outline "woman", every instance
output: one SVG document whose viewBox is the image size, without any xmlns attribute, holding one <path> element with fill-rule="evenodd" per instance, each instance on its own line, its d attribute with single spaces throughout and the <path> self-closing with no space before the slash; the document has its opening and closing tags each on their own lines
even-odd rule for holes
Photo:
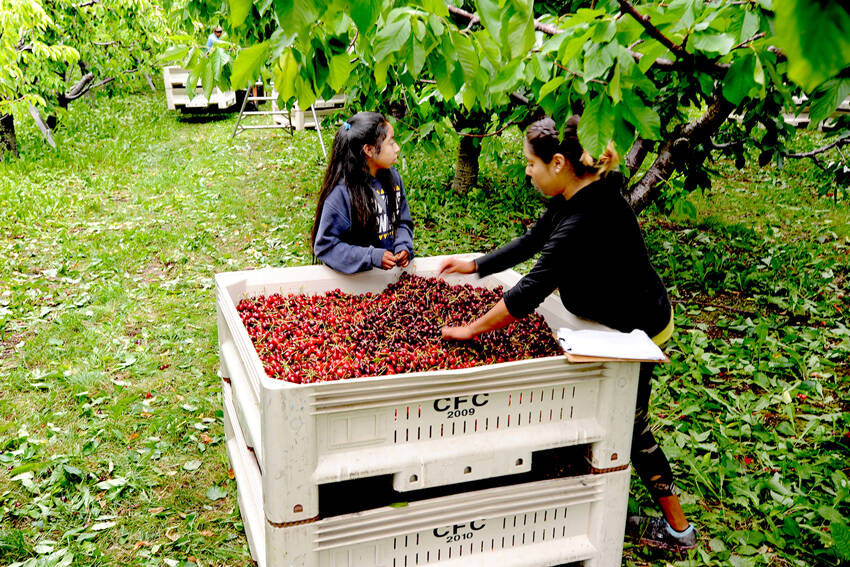
<svg viewBox="0 0 850 567">
<path fill-rule="evenodd" d="M 473 261 L 450 258 L 441 263 L 440 273 L 478 273 L 483 277 L 512 267 L 540 253 L 537 263 L 497 304 L 481 317 L 465 326 L 442 328 L 442 334 L 445 339 L 467 340 L 485 332 L 501 328 L 530 313 L 557 288 L 564 306 L 575 315 L 598 322 L 623 332 L 642 329 L 659 345 L 666 344 L 673 332 L 672 310 L 664 285 L 650 263 L 635 214 L 619 193 L 624 179 L 615 170 L 619 159 L 611 143 L 597 162 L 582 149 L 577 136 L 578 117 L 574 116 L 567 121 L 563 140 L 559 140 L 556 125 L 550 117 L 531 124 L 526 134 L 524 153 L 527 160 L 526 173 L 538 189 L 550 199 L 544 213 L 526 234 L 503 247 Z M 669 463 L 652 435 L 647 415 L 654 363 L 641 363 L 631 457 L 633 465 L 664 513 L 664 518 L 629 517 L 629 528 L 638 534 L 641 543 L 677 551 L 695 548 L 697 539 L 696 530 L 688 523 L 676 495 Z"/>
</svg>

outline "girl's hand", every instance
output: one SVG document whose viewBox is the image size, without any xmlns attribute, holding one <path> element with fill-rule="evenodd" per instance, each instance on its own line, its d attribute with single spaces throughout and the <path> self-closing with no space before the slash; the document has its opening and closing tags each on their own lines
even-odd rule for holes
<svg viewBox="0 0 850 567">
<path fill-rule="evenodd" d="M 444 274 L 456 273 L 467 274 L 473 273 L 477 271 L 477 266 L 474 261 L 464 260 L 452 257 L 443 260 L 440 265 L 438 273 L 438 277 Z"/>
<path fill-rule="evenodd" d="M 392 268 L 396 265 L 395 255 L 388 250 L 383 253 L 381 266 L 383 270 L 388 270 Z"/>
<path fill-rule="evenodd" d="M 394 259 L 395 263 L 401 267 L 407 267 L 409 263 L 409 253 L 407 250 L 403 250 L 394 255 Z"/>
<path fill-rule="evenodd" d="M 475 334 L 469 326 L 462 326 L 460 327 L 442 327 L 441 332 L 442 338 L 448 340 L 456 340 L 460 341 L 469 340 L 473 338 Z"/>
</svg>

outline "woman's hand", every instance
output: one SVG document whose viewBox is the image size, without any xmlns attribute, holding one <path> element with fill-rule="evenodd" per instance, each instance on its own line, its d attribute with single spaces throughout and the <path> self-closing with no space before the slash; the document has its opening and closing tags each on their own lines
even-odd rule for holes
<svg viewBox="0 0 850 567">
<path fill-rule="evenodd" d="M 446 258 L 441 262 L 439 267 L 438 276 L 453 273 L 468 274 L 473 273 L 477 271 L 477 266 L 474 261 L 464 260 L 454 257 Z"/>
<path fill-rule="evenodd" d="M 442 327 L 441 332 L 442 338 L 448 340 L 456 340 L 460 341 L 469 340 L 473 338 L 475 334 L 469 326 L 462 326 L 460 327 Z"/>
<path fill-rule="evenodd" d="M 388 270 L 396 266 L 396 256 L 388 250 L 383 253 L 381 266 L 383 270 Z"/>
<path fill-rule="evenodd" d="M 395 263 L 399 266 L 403 268 L 408 266 L 410 260 L 410 256 L 408 250 L 402 250 L 396 254 L 395 253 L 394 259 Z"/>
</svg>

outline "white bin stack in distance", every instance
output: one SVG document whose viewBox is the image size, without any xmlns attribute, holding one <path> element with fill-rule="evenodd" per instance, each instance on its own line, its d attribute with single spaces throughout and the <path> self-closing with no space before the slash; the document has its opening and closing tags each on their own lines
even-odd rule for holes
<svg viewBox="0 0 850 567">
<path fill-rule="evenodd" d="M 219 339 L 228 453 L 236 476 L 241 511 L 253 557 L 261 566 L 366 567 L 509 565 L 532 567 L 582 561 L 586 567 L 620 565 L 629 483 L 629 457 L 639 364 L 630 362 L 571 364 L 562 356 L 469 368 L 297 385 L 268 378 L 235 308 L 239 300 L 247 296 L 296 293 L 318 294 L 338 288 L 349 293 L 378 292 L 398 277 L 398 271 L 372 271 L 347 277 L 320 266 L 223 273 L 216 276 Z M 328 518 L 319 507 L 319 489 L 349 480 L 388 477 L 401 502 L 407 492 L 444 487 L 439 495 L 398 506 L 380 505 Z M 590 469 L 596 474 L 519 483 L 510 476 L 533 470 L 535 451 L 589 445 Z M 558 299 L 550 296 L 538 310 L 552 327 L 588 327 L 566 312 Z M 451 283 L 510 287 L 521 277 L 509 270 L 486 278 L 454 275 L 446 278 Z M 435 276 L 440 257 L 415 259 L 408 270 L 425 277 Z M 481 489 L 460 483 L 499 478 L 501 486 Z"/>
</svg>

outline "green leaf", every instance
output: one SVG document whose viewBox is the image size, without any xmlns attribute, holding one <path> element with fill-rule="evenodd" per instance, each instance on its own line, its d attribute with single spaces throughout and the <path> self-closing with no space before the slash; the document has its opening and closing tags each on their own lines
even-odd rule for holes
<svg viewBox="0 0 850 567">
<path fill-rule="evenodd" d="M 643 54 L 643 56 L 638 63 L 638 67 L 643 74 L 651 67 L 654 62 L 663 57 L 670 58 L 670 51 L 663 45 L 656 41 L 647 41 L 637 47 L 637 51 Z"/>
<path fill-rule="evenodd" d="M 375 37 L 375 60 L 380 61 L 387 58 L 390 54 L 400 50 L 409 39 L 411 32 L 410 19 L 402 19 L 382 27 Z"/>
<path fill-rule="evenodd" d="M 295 82 L 298 71 L 298 67 L 291 49 L 288 49 L 283 52 L 278 61 L 276 68 L 274 83 L 276 89 L 283 100 L 288 100 L 296 95 L 295 86 Z"/>
<path fill-rule="evenodd" d="M 557 89 L 566 82 L 566 78 L 561 75 L 555 77 L 542 86 L 539 92 L 539 98 L 541 99 L 546 97 L 550 93 Z"/>
<path fill-rule="evenodd" d="M 116 477 L 108 480 L 101 481 L 95 485 L 98 489 L 104 490 L 108 490 L 113 488 L 120 487 L 124 486 L 129 481 L 123 477 Z"/>
<path fill-rule="evenodd" d="M 610 68 L 614 61 L 611 45 L 601 46 L 598 44 L 592 44 L 590 48 L 585 54 L 584 63 L 584 79 L 587 81 L 597 78 L 605 74 Z"/>
<path fill-rule="evenodd" d="M 411 37 L 411 43 L 408 54 L 408 70 L 414 78 L 417 78 L 423 69 L 427 54 L 421 43 L 416 41 L 415 37 Z"/>
<path fill-rule="evenodd" d="M 492 0 L 475 0 L 475 5 L 477 13 L 481 19 L 481 22 L 484 27 L 498 43 L 501 36 L 501 12 L 498 1 Z"/>
<path fill-rule="evenodd" d="M 746 98 L 751 95 L 752 91 L 758 88 L 755 78 L 756 72 L 756 57 L 753 53 L 748 53 L 734 61 L 731 67 L 727 72 L 723 82 L 723 96 L 730 102 L 737 106 Z"/>
<path fill-rule="evenodd" d="M 192 48 L 190 45 L 178 45 L 168 48 L 159 58 L 160 63 L 167 63 L 181 59 L 187 55 Z"/>
<path fill-rule="evenodd" d="M 812 100 L 809 110 L 809 115 L 811 120 L 811 124 L 815 126 L 833 114 L 841 103 L 850 95 L 850 79 L 834 79 L 826 83 L 812 95 Z"/>
<path fill-rule="evenodd" d="M 440 56 L 432 57 L 431 70 L 433 72 L 438 90 L 444 99 L 448 101 L 452 99 L 457 94 L 457 90 L 451 78 L 451 72 L 449 68 L 446 59 Z"/>
<path fill-rule="evenodd" d="M 488 87 L 491 91 L 496 93 L 505 92 L 513 89 L 522 76 L 521 59 L 515 59 L 499 71 Z"/>
<path fill-rule="evenodd" d="M 728 54 L 732 48 L 736 45 L 736 38 L 729 34 L 712 34 L 708 35 L 702 34 L 696 36 L 693 41 L 693 45 L 698 49 L 705 52 L 710 52 L 719 53 L 723 55 Z"/>
<path fill-rule="evenodd" d="M 618 112 L 629 122 L 634 126 L 637 132 L 642 138 L 652 140 L 660 139 L 661 135 L 660 130 L 660 118 L 657 112 L 651 107 L 647 107 L 643 101 L 637 94 L 632 91 L 623 91 L 623 102 L 617 105 Z"/>
<path fill-rule="evenodd" d="M 830 525 L 830 530 L 835 546 L 836 553 L 841 560 L 850 560 L 850 529 L 843 521 L 837 522 L 833 521 Z"/>
<path fill-rule="evenodd" d="M 519 57 L 524 56 L 530 51 L 534 44 L 534 23 L 533 14 L 530 6 L 524 6 L 524 11 L 504 10 L 502 16 L 502 40 L 507 43 L 508 51 L 512 57 Z M 512 5 L 511 2 L 506 5 Z"/>
<path fill-rule="evenodd" d="M 208 488 L 205 495 L 209 500 L 216 501 L 226 497 L 228 495 L 228 491 L 217 485 L 215 485 Z"/>
<path fill-rule="evenodd" d="M 452 41 L 457 54 L 458 60 L 463 70 L 463 74 L 467 81 L 473 81 L 478 72 L 479 62 L 477 53 L 470 38 L 463 34 L 455 33 L 452 36 Z"/>
<path fill-rule="evenodd" d="M 360 33 L 365 34 L 369 33 L 372 29 L 379 15 L 380 4 L 376 3 L 371 0 L 350 0 L 349 4 L 350 8 L 350 15 Z"/>
<path fill-rule="evenodd" d="M 587 105 L 581 117 L 578 128 L 578 135 L 581 145 L 589 154 L 595 158 L 599 157 L 613 137 L 614 131 L 614 118 L 610 101 L 607 96 L 599 94 Z"/>
<path fill-rule="evenodd" d="M 243 24 L 250 12 L 253 4 L 252 0 L 230 0 L 230 21 L 233 28 L 237 28 Z"/>
<path fill-rule="evenodd" d="M 316 7 L 313 0 L 274 0 L 274 8 L 277 19 L 278 26 L 284 29 L 289 33 L 295 33 L 299 30 L 312 25 L 318 18 Z"/>
<path fill-rule="evenodd" d="M 815 0 L 775 0 L 775 38 L 788 60 L 788 77 L 809 92 L 850 65 L 850 16 L 845 3 Z"/>
<path fill-rule="evenodd" d="M 467 111 L 474 107 L 476 98 L 476 92 L 472 85 L 472 82 L 466 84 L 463 90 L 462 99 L 463 104 Z"/>
<path fill-rule="evenodd" d="M 267 43 L 260 43 L 241 50 L 234 61 L 231 76 L 231 84 L 234 89 L 241 89 L 246 88 L 254 83 L 266 59 L 269 49 Z"/>
<path fill-rule="evenodd" d="M 331 58 L 329 62 L 329 66 L 328 83 L 334 91 L 340 91 L 346 84 L 350 75 L 352 64 L 351 65 L 348 53 L 343 52 Z"/>
<path fill-rule="evenodd" d="M 305 110 L 309 109 L 316 100 L 317 96 L 309 80 L 305 78 L 300 74 L 295 77 L 295 89 L 299 107 Z"/>
<path fill-rule="evenodd" d="M 818 509 L 818 515 L 825 520 L 832 522 L 844 522 L 844 517 L 840 512 L 834 508 L 826 506 L 820 506 Z"/>
</svg>

